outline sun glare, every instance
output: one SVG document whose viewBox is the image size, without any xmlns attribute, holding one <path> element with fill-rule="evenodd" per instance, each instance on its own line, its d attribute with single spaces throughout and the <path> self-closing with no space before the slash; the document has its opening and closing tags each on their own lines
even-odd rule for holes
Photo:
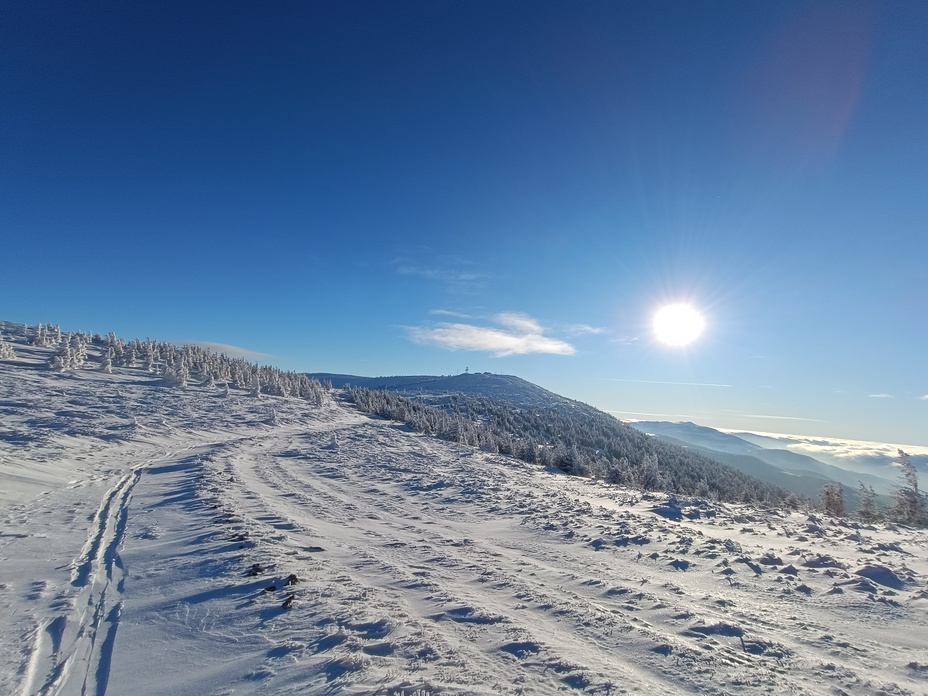
<svg viewBox="0 0 928 696">
<path fill-rule="evenodd" d="M 699 337 L 706 325 L 702 315 L 690 305 L 684 304 L 673 304 L 662 307 L 655 315 L 653 321 L 654 332 L 659 341 L 670 346 L 681 347 L 689 344 Z"/>
</svg>

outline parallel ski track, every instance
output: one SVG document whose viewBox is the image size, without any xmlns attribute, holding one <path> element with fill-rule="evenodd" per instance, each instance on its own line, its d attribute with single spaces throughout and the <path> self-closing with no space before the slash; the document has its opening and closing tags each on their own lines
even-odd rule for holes
<svg viewBox="0 0 928 696">
<path fill-rule="evenodd" d="M 74 590 L 58 597 L 53 606 L 64 610 L 37 628 L 22 696 L 101 696 L 105 695 L 112 652 L 122 607 L 122 597 L 125 574 L 118 551 L 124 535 L 132 491 L 147 464 L 136 466 L 123 476 L 106 492 L 94 517 L 82 552 L 72 564 L 71 584 Z"/>
</svg>

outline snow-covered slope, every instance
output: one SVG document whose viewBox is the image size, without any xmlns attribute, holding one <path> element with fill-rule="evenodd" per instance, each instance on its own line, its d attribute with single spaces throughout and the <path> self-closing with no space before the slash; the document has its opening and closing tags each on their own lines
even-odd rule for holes
<svg viewBox="0 0 928 696">
<path fill-rule="evenodd" d="M 168 389 L 140 369 L 49 371 L 43 366 L 51 351 L 14 343 L 18 360 L 0 362 L 0 606 L 0 694 L 492 694 L 507 693 L 914 694 L 928 691 L 928 650 L 922 633 L 928 620 L 928 537 L 924 531 L 870 527 L 774 511 L 667 500 L 578 478 L 409 432 L 403 426 L 366 416 L 334 398 L 322 404 L 197 386 Z"/>
</svg>

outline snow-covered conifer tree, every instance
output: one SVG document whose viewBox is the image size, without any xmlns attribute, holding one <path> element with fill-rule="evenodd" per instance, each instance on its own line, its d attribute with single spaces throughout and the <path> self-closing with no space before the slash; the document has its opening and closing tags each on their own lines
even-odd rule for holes
<svg viewBox="0 0 928 696">
<path fill-rule="evenodd" d="M 153 346 L 145 344 L 142 345 L 145 346 L 144 361 L 144 368 L 149 372 L 154 372 L 156 367 L 156 357 Z"/>
<path fill-rule="evenodd" d="M 70 346 L 72 358 L 72 367 L 79 368 L 83 366 L 87 359 L 86 338 L 84 334 L 78 333 L 72 333 L 67 340 Z"/>
<path fill-rule="evenodd" d="M 919 525 L 928 523 L 928 514 L 926 514 L 926 502 L 924 494 L 920 493 L 917 471 L 911 461 L 910 455 L 900 449 L 895 462 L 901 466 L 900 478 L 902 483 L 895 492 L 895 501 L 893 509 L 893 517 L 898 521 L 905 524 L 915 524 Z"/>
<path fill-rule="evenodd" d="M 134 340 L 128 344 L 123 352 L 123 364 L 127 367 L 133 368 L 138 366 L 138 347 L 136 342 Z"/>
<path fill-rule="evenodd" d="M 13 348 L 10 344 L 3 341 L 2 335 L 0 335 L 0 360 L 12 360 L 16 358 L 15 353 Z"/>
<path fill-rule="evenodd" d="M 842 485 L 835 483 L 825 484 L 821 490 L 820 497 L 822 507 L 825 513 L 835 517 L 844 517 L 846 512 Z"/>
<path fill-rule="evenodd" d="M 883 514 L 876 502 L 876 494 L 872 486 L 866 486 L 860 481 L 858 492 L 858 505 L 856 513 L 861 522 L 868 524 L 881 521 L 883 518 Z"/>
<path fill-rule="evenodd" d="M 646 490 L 658 490 L 661 485 L 661 481 L 660 470 L 656 454 L 646 453 L 642 459 L 638 466 L 636 483 L 642 488 Z"/>
<path fill-rule="evenodd" d="M 50 364 L 51 368 L 58 371 L 66 371 L 73 368 L 73 358 L 71 349 L 68 342 L 63 342 L 59 347 L 55 354 L 52 358 Z"/>
<path fill-rule="evenodd" d="M 101 370 L 107 373 L 112 373 L 112 369 L 113 361 L 114 350 L 112 346 L 110 346 L 103 351 L 101 366 Z"/>
</svg>

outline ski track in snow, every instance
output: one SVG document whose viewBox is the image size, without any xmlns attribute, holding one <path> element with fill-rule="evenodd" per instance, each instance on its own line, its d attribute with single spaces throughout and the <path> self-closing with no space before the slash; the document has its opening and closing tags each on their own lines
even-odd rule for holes
<svg viewBox="0 0 928 696">
<path fill-rule="evenodd" d="M 734 505 L 683 503 L 683 519 L 665 519 L 667 498 L 600 484 L 409 432 L 404 426 L 364 415 L 337 400 L 317 409 L 296 400 L 226 396 L 209 389 L 165 390 L 147 383 L 137 370 L 56 375 L 38 368 L 43 350 L 19 346 L 21 364 L 0 364 L 0 480 L 10 485 L 0 492 L 0 609 L 7 618 L 0 642 L 0 692 L 27 696 L 295 694 L 548 694 L 556 693 L 861 694 L 928 694 L 928 536 L 924 531 L 896 530 Z"/>
<path fill-rule="evenodd" d="M 131 491 L 141 472 L 137 466 L 107 491 L 96 515 L 83 551 L 75 562 L 71 585 L 79 590 L 74 597 L 65 601 L 69 606 L 67 612 L 48 620 L 36 632 L 36 640 L 27 674 L 24 692 L 55 696 L 73 694 L 100 696 L 105 693 L 111 653 L 121 610 L 124 573 L 117 549 L 125 528 Z"/>
</svg>

